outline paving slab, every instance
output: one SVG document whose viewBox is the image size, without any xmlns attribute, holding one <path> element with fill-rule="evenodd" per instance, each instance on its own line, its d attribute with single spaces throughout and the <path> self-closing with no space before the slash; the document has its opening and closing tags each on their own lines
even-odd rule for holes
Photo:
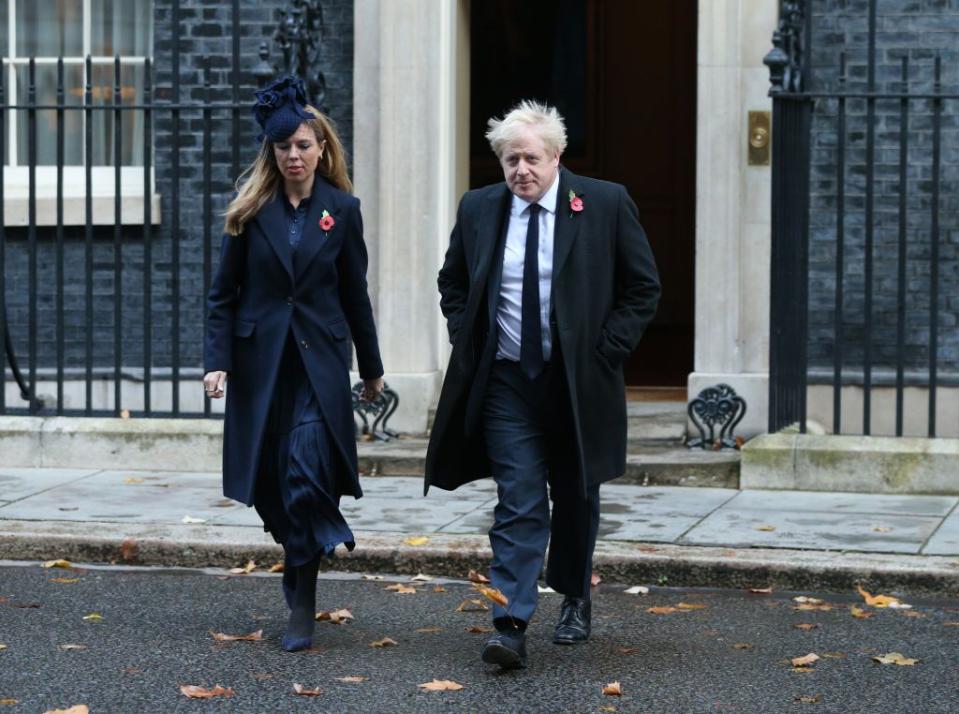
<svg viewBox="0 0 959 714">
<path fill-rule="evenodd" d="M 883 514 L 859 514 L 780 511 L 740 510 L 722 508 L 710 515 L 680 540 L 681 544 L 718 545 L 733 547 L 780 547 L 840 551 L 859 551 L 918 554 L 925 543 L 942 521 L 938 517 L 898 516 Z"/>
<path fill-rule="evenodd" d="M 926 555 L 959 555 L 959 512 L 954 512 L 944 519 L 940 527 L 932 536 L 923 548 L 922 553 Z"/>
<path fill-rule="evenodd" d="M 50 488 L 95 474 L 100 469 L 69 469 L 47 468 L 21 468 L 5 467 L 0 470 L 0 494 L 4 501 L 15 501 Z"/>
<path fill-rule="evenodd" d="M 815 512 L 934 516 L 943 517 L 950 513 L 959 502 L 959 498 L 950 496 L 889 495 L 870 494 L 796 491 L 746 490 L 738 493 L 728 506 L 734 509 L 808 511 Z"/>
</svg>

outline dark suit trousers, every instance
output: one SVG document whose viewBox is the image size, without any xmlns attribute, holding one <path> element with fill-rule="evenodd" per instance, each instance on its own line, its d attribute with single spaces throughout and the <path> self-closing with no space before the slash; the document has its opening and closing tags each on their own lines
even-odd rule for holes
<svg viewBox="0 0 959 714">
<path fill-rule="evenodd" d="M 561 361 L 555 358 L 535 381 L 525 377 L 516 361 L 496 360 L 492 367 L 483 405 L 483 428 L 494 479 L 498 489 L 498 501 L 489 535 L 493 553 L 491 583 L 510 600 L 507 608 L 494 605 L 493 618 L 512 617 L 528 622 L 536 610 L 537 586 L 548 541 L 550 545 L 545 582 L 556 591 L 575 598 L 588 593 L 599 520 L 599 485 L 590 488 L 584 499 L 578 476 L 571 411 Z M 554 504 L 550 517 L 550 496 Z"/>
</svg>

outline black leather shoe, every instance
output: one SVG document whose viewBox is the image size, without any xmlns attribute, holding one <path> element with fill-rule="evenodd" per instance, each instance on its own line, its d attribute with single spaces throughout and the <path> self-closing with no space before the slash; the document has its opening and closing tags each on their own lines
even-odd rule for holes
<svg viewBox="0 0 959 714">
<path fill-rule="evenodd" d="M 497 664 L 503 669 L 525 668 L 527 664 L 526 633 L 518 630 L 517 632 L 498 632 L 487 641 L 482 654 L 482 660 L 489 664 Z"/>
<path fill-rule="evenodd" d="M 566 597 L 562 605 L 560 619 L 555 629 L 553 640 L 554 644 L 567 645 L 582 643 L 588 640 L 591 630 L 591 602 L 589 597 L 583 598 Z"/>
</svg>

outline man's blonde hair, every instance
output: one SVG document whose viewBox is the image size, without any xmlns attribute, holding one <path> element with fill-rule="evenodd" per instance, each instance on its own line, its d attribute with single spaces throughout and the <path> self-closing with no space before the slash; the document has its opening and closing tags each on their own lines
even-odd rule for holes
<svg viewBox="0 0 959 714">
<path fill-rule="evenodd" d="M 565 124 L 563 118 L 555 108 L 534 100 L 522 100 L 501 119 L 491 118 L 488 122 L 488 130 L 485 135 L 495 155 L 501 159 L 505 147 L 514 140 L 521 129 L 525 127 L 535 127 L 549 152 L 557 151 L 561 156 L 567 145 L 567 137 Z"/>
</svg>

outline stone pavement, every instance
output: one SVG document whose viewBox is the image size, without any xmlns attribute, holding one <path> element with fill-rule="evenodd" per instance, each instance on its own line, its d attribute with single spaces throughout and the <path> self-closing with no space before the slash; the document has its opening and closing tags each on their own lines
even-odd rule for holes
<svg viewBox="0 0 959 714">
<path fill-rule="evenodd" d="M 938 592 L 959 587 L 959 497 L 883 495 L 642 486 L 612 483 L 602 487 L 603 504 L 596 569 L 626 579 L 701 585 L 771 584 L 844 588 L 860 582 Z M 252 558 L 271 563 L 281 551 L 263 531 L 255 511 L 222 497 L 218 473 L 0 467 L 0 558 L 23 559 L 126 560 L 145 564 L 196 566 L 233 566 Z M 487 537 L 496 491 L 492 480 L 477 481 L 452 493 L 434 489 L 424 499 L 421 479 L 413 477 L 365 477 L 363 499 L 343 498 L 342 508 L 357 537 L 357 551 L 337 560 L 338 569 L 460 574 L 466 565 L 482 567 L 489 556 Z M 137 544 L 134 552 L 120 548 L 124 540 Z"/>
</svg>

